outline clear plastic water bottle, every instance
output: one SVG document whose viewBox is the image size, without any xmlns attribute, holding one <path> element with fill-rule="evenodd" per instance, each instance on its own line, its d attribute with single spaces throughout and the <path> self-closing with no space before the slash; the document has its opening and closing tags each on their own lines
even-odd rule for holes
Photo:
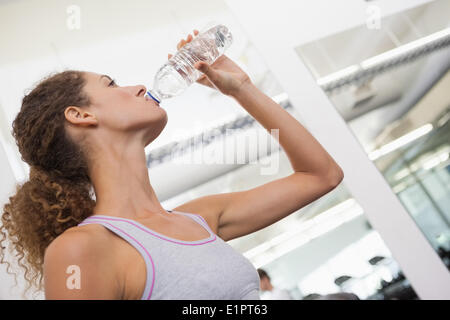
<svg viewBox="0 0 450 320">
<path fill-rule="evenodd" d="M 217 25 L 200 34 L 190 42 L 186 44 L 158 70 L 154 78 L 153 89 L 148 90 L 146 94 L 158 103 L 163 99 L 171 98 L 180 94 L 199 78 L 202 74 L 199 70 L 195 69 L 194 64 L 199 61 L 204 61 L 211 64 L 226 51 L 232 42 L 232 35 L 226 26 L 222 25 Z"/>
</svg>

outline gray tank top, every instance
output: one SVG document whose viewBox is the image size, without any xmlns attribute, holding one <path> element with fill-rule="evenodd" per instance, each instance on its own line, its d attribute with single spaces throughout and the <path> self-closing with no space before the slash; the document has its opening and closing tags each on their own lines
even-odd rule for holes
<svg viewBox="0 0 450 320">
<path fill-rule="evenodd" d="M 96 215 L 87 218 L 78 225 L 95 224 L 101 224 L 125 240 L 138 250 L 145 261 L 147 274 L 145 288 L 141 299 L 188 300 L 260 300 L 259 291 L 260 287 L 258 274 L 251 262 L 214 233 L 201 215 L 168 210 L 173 213 L 182 214 L 191 218 L 205 228 L 209 234 L 208 238 L 195 241 L 183 241 L 166 236 L 150 229 L 137 221 L 125 218 L 102 215 Z"/>
</svg>

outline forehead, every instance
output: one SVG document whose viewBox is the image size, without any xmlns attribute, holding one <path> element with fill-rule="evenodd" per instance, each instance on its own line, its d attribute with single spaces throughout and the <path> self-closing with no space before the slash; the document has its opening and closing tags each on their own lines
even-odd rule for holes
<svg viewBox="0 0 450 320">
<path fill-rule="evenodd" d="M 85 72 L 84 75 L 85 79 L 86 77 L 87 82 L 92 82 L 96 81 L 97 82 L 101 79 L 99 78 L 103 75 L 97 73 L 91 72 Z"/>
<path fill-rule="evenodd" d="M 91 72 L 85 72 L 84 75 L 85 81 L 86 79 L 85 89 L 88 91 L 100 89 L 100 88 L 105 87 L 105 83 L 110 81 L 108 76 L 102 74 Z"/>
<path fill-rule="evenodd" d="M 85 80 L 85 85 L 83 89 L 84 91 L 90 98 L 95 100 L 95 96 L 96 98 L 100 93 L 102 89 L 106 87 L 105 83 L 108 82 L 108 78 L 102 77 L 101 78 L 102 74 L 91 72 L 85 72 L 84 71 L 83 76 Z"/>
</svg>

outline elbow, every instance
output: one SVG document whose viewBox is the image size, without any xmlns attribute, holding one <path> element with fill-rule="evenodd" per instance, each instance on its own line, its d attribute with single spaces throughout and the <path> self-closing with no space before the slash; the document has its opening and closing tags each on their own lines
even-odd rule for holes
<svg viewBox="0 0 450 320">
<path fill-rule="evenodd" d="M 339 165 L 335 164 L 332 168 L 330 168 L 328 173 L 325 179 L 327 185 L 328 191 L 330 191 L 336 188 L 342 181 L 344 177 L 344 173 L 342 169 Z"/>
</svg>

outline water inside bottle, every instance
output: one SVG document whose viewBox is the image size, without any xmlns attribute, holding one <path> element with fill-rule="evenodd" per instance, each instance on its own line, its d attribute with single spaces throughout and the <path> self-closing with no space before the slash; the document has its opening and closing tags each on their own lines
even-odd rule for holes
<svg viewBox="0 0 450 320">
<path fill-rule="evenodd" d="M 232 36 L 227 27 L 222 25 L 218 25 L 201 34 L 192 41 L 184 46 L 156 73 L 154 81 L 154 86 L 153 90 L 149 90 L 154 97 L 159 100 L 169 98 L 177 95 L 184 91 L 189 86 L 200 78 L 202 73 L 194 67 L 195 63 L 199 61 L 204 61 L 211 65 L 219 56 L 221 56 L 232 43 Z"/>
<path fill-rule="evenodd" d="M 189 85 L 197 80 L 202 74 L 201 72 L 194 68 L 194 64 L 199 61 L 204 61 L 211 65 L 219 56 L 221 56 L 232 42 L 232 38 L 231 34 L 225 26 L 219 25 L 211 29 L 199 36 L 196 40 L 186 44 L 174 58 L 178 67 L 177 71 L 188 83 Z"/>
<path fill-rule="evenodd" d="M 161 98 L 164 99 L 169 98 L 180 93 L 186 89 L 188 85 L 185 80 L 180 73 L 176 71 L 176 66 L 171 63 L 164 66 L 161 71 L 157 73 L 157 77 L 154 82 L 155 84 L 154 90 L 158 93 Z"/>
</svg>

